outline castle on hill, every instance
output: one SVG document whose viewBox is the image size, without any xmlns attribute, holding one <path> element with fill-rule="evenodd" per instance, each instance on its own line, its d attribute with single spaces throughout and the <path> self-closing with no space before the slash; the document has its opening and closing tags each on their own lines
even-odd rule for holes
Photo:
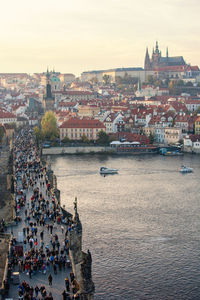
<svg viewBox="0 0 200 300">
<path fill-rule="evenodd" d="M 160 68 L 178 66 L 186 66 L 186 64 L 182 56 L 169 57 L 168 53 L 168 49 L 167 47 L 166 53 L 166 57 L 162 57 L 161 51 L 159 49 L 158 42 L 156 42 L 155 50 L 153 47 L 152 56 L 150 60 L 148 49 L 147 47 L 146 52 L 144 65 L 144 69 L 149 71 L 158 69 Z"/>
</svg>

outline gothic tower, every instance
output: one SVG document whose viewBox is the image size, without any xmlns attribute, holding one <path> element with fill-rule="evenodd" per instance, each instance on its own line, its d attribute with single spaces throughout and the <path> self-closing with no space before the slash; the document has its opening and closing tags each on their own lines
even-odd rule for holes
<svg viewBox="0 0 200 300">
<path fill-rule="evenodd" d="M 50 82 L 50 74 L 48 69 L 47 68 L 46 79 L 46 83 L 47 81 L 46 88 L 46 98 L 48 99 L 52 99 L 51 85 Z"/>
<path fill-rule="evenodd" d="M 152 58 L 151 63 L 152 61 L 152 67 L 155 68 L 153 67 L 158 67 L 160 62 L 161 55 L 161 51 L 159 49 L 158 43 L 156 40 L 156 44 L 155 51 L 153 51 Z"/>
<path fill-rule="evenodd" d="M 48 111 L 53 111 L 54 109 L 55 100 L 53 96 L 52 96 L 50 80 L 50 74 L 48 69 L 47 68 L 46 79 L 46 94 L 43 99 L 43 107 L 45 112 Z"/>
<path fill-rule="evenodd" d="M 151 64 L 149 55 L 148 50 L 148 46 L 146 49 L 145 61 L 144 64 L 144 69 L 146 70 L 150 70 L 151 68 Z"/>
</svg>

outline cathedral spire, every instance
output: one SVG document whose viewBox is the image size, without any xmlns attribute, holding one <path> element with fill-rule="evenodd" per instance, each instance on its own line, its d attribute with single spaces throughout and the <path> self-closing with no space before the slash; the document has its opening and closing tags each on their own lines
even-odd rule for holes
<svg viewBox="0 0 200 300">
<path fill-rule="evenodd" d="M 159 52 L 158 41 L 156 41 L 156 48 L 155 53 L 158 54 L 159 54 Z"/>
<path fill-rule="evenodd" d="M 158 41 L 156 41 L 156 50 L 158 50 Z"/>
<path fill-rule="evenodd" d="M 50 75 L 48 67 L 47 68 L 46 76 L 48 80 L 50 76 Z"/>
<path fill-rule="evenodd" d="M 146 49 L 145 61 L 144 64 L 144 69 L 148 70 L 148 68 L 149 70 L 151 65 L 148 51 L 148 46 Z"/>
</svg>

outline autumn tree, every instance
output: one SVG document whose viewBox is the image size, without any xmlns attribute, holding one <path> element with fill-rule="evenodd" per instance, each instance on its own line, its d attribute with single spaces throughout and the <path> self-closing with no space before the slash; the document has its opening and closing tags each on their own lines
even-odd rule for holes
<svg viewBox="0 0 200 300">
<path fill-rule="evenodd" d="M 155 84 L 154 83 L 154 79 L 153 75 L 148 75 L 147 78 L 147 83 L 151 85 Z"/>
<path fill-rule="evenodd" d="M 177 91 L 176 86 L 176 81 L 172 80 L 171 79 L 168 86 L 170 93 L 170 94 L 175 95 Z"/>
<path fill-rule="evenodd" d="M 86 135 L 84 133 L 81 138 L 82 142 L 85 143 L 89 143 L 90 142 Z"/>
<path fill-rule="evenodd" d="M 106 74 L 104 74 L 103 79 L 103 80 L 105 84 L 106 85 L 110 83 L 110 76 Z"/>
<path fill-rule="evenodd" d="M 90 81 L 94 84 L 97 84 L 98 82 L 98 78 L 97 77 L 93 77 Z"/>
<path fill-rule="evenodd" d="M 59 138 L 59 131 L 57 125 L 56 118 L 53 112 L 52 111 L 47 111 L 42 119 L 41 124 L 42 129 L 42 133 L 45 139 L 55 140 L 58 136 Z"/>
<path fill-rule="evenodd" d="M 42 131 L 38 126 L 35 126 L 33 130 L 35 137 L 37 145 L 39 145 L 39 144 L 44 138 Z"/>
</svg>

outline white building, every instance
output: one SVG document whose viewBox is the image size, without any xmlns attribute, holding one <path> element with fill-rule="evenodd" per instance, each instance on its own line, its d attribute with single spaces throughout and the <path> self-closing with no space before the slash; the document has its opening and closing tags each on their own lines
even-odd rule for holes
<svg viewBox="0 0 200 300">
<path fill-rule="evenodd" d="M 182 128 L 172 127 L 166 127 L 165 129 L 164 127 L 164 133 L 165 135 L 164 139 L 165 143 L 170 144 L 174 144 L 178 142 L 183 138 L 182 133 Z"/>
</svg>

